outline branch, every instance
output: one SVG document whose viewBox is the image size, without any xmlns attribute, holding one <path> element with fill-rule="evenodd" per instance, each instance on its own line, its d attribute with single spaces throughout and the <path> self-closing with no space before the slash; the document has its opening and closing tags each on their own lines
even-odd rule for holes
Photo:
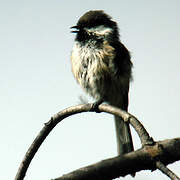
<svg viewBox="0 0 180 180">
<path fill-rule="evenodd" d="M 157 161 L 156 164 L 157 169 L 161 170 L 161 172 L 162 172 L 172 179 L 173 180 L 180 180 L 179 177 L 178 178 L 176 174 L 175 174 L 162 163 L 159 161 Z"/>
<path fill-rule="evenodd" d="M 83 105 L 80 105 L 71 107 L 63 110 L 53 116 L 48 122 L 43 125 L 45 125 L 39 133 L 29 148 L 24 157 L 21 163 L 15 178 L 15 180 L 23 180 L 26 174 L 28 168 L 34 156 L 41 145 L 53 128 L 60 122 L 65 118 L 74 114 L 90 111 L 92 106 L 91 104 L 87 104 Z"/>
<path fill-rule="evenodd" d="M 180 151 L 177 151 L 177 149 L 180 149 L 180 138 L 175 138 L 177 139 L 166 140 L 159 142 L 152 146 L 146 146 L 143 148 L 127 154 L 120 156 L 115 157 L 110 159 L 104 160 L 95 164 L 82 168 L 77 170 L 58 178 L 52 180 L 93 180 L 91 179 L 100 180 L 110 180 L 121 176 L 125 176 L 129 174 L 143 170 L 155 170 L 156 168 L 156 163 L 154 160 L 157 158 L 165 164 L 169 164 L 174 162 L 178 160 L 180 160 Z"/>
<path fill-rule="evenodd" d="M 65 118 L 78 113 L 86 112 L 91 111 L 92 113 L 92 104 L 83 104 L 85 105 L 80 105 L 71 107 L 61 111 L 53 116 L 45 125 L 39 133 L 31 145 L 26 153 L 24 158 L 21 163 L 15 178 L 15 180 L 23 180 L 31 161 L 39 148 L 45 139 L 54 127 Z M 128 113 L 127 112 L 115 107 L 109 105 L 103 104 L 102 103 L 99 107 L 99 111 L 101 112 L 105 112 L 113 114 L 121 117 L 132 125 L 138 134 L 141 140 L 142 145 L 146 145 L 142 150 L 148 145 L 150 145 L 154 148 L 155 143 L 143 126 L 135 117 Z M 151 160 L 154 155 L 155 154 L 149 154 L 151 158 Z M 125 155 L 120 157 L 120 159 L 124 157 L 126 157 L 126 155 Z M 132 154 L 134 158 L 133 152 L 128 154 L 127 155 Z M 137 164 L 134 164 L 136 169 Z M 140 154 L 138 156 L 141 160 Z M 134 168 L 133 172 L 136 172 Z M 133 164 L 133 163 L 134 162 L 130 163 Z M 125 166 L 125 164 L 122 165 Z M 131 155 L 130 158 L 131 160 Z M 123 161 L 124 162 L 125 158 Z M 102 161 L 105 162 L 107 161 Z"/>
<path fill-rule="evenodd" d="M 141 141 L 141 144 L 144 145 L 150 145 L 154 143 L 153 139 L 150 137 L 148 133 L 144 127 L 137 118 L 123 110 L 119 108 L 116 108 L 116 107 L 105 104 L 101 105 L 99 107 L 100 112 L 105 112 L 116 115 L 122 117 L 124 121 L 129 122 L 131 124 L 138 134 Z"/>
</svg>

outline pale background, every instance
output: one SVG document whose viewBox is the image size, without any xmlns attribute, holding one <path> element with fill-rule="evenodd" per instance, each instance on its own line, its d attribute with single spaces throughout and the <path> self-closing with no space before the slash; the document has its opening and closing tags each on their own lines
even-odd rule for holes
<svg viewBox="0 0 180 180">
<path fill-rule="evenodd" d="M 65 108 L 80 103 L 79 96 L 84 94 L 71 74 L 70 55 L 75 35 L 70 33 L 69 27 L 75 25 L 79 17 L 89 10 L 96 9 L 103 9 L 117 21 L 120 27 L 121 40 L 128 48 L 132 54 L 134 81 L 131 85 L 129 112 L 137 116 L 143 123 L 155 140 L 160 140 L 179 137 L 180 120 L 179 116 L 180 94 L 180 0 L 155 0 L 147 1 L 141 0 L 137 1 L 125 0 L 127 1 L 79 0 L 33 0 L 29 1 L 19 0 L 7 0 L 0 3 L 0 118 L 1 122 L 0 131 L 0 170 L 1 168 L 0 179 L 7 180 L 12 180 L 26 151 L 39 131 L 52 115 Z M 27 173 L 26 180 L 46 180 L 57 177 L 76 169 L 116 155 L 116 144 L 114 127 L 112 116 L 105 114 L 85 113 L 68 118 L 57 126 L 44 142 L 33 160 Z M 150 180 L 154 179 L 163 180 L 168 178 L 158 171 L 152 172 L 145 171 L 137 173 L 135 180 Z M 180 176 L 180 162 L 168 166 Z M 140 149 L 140 141 L 133 130 L 135 147 Z M 125 180 L 131 180 L 131 176 L 126 176 Z"/>
</svg>

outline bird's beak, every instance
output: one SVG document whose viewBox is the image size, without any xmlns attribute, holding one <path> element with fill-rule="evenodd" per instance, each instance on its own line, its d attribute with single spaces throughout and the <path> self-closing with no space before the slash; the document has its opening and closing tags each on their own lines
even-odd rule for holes
<svg viewBox="0 0 180 180">
<path fill-rule="evenodd" d="M 72 29 L 77 29 L 72 31 L 70 32 L 72 33 L 78 33 L 79 31 L 79 27 L 77 26 L 73 26 L 69 28 Z"/>
</svg>

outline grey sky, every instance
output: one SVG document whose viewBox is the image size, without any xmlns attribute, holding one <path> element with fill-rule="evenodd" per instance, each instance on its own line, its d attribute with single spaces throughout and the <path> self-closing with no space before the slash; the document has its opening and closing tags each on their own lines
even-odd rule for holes
<svg viewBox="0 0 180 180">
<path fill-rule="evenodd" d="M 179 133 L 180 121 L 178 117 L 180 101 L 180 73 L 179 69 L 180 65 L 180 0 L 175 0 L 171 1 L 167 0 L 136 1 L 126 0 L 113 1 L 93 0 L 88 1 L 33 0 L 29 1 L 17 0 L 7 0 L 1 2 L 0 11 L 0 115 L 1 122 L 0 133 L 1 150 L 0 148 L 1 160 L 1 168 L 0 179 L 9 180 L 14 178 L 18 167 L 25 153 L 35 137 L 46 121 L 55 113 L 65 108 L 79 103 L 78 97 L 84 94 L 81 89 L 77 84 L 71 73 L 70 57 L 70 53 L 73 43 L 74 35 L 70 33 L 69 27 L 75 25 L 79 17 L 87 11 L 94 9 L 102 9 L 113 17 L 118 23 L 120 28 L 121 40 L 131 52 L 134 67 L 133 72 L 135 80 L 131 83 L 129 112 L 137 116 L 139 120 L 143 122 L 150 134 L 156 140 L 178 137 Z M 33 160 L 27 173 L 26 180 L 39 179 L 49 179 L 54 178 L 78 168 L 116 155 L 116 143 L 114 127 L 112 116 L 105 114 L 86 113 L 68 118 L 56 127 L 43 144 Z M 167 178 L 157 171 L 152 173 L 149 171 L 138 172 L 135 179 L 145 180 L 156 179 L 163 180 Z M 180 162 L 168 166 L 173 170 L 179 174 Z M 140 145 L 138 136 L 133 132 L 135 147 L 139 149 Z M 130 180 L 130 175 L 124 178 Z"/>
</svg>

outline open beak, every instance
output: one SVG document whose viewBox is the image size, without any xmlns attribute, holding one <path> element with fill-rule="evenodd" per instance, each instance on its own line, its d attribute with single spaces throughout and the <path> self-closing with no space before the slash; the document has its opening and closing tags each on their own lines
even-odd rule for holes
<svg viewBox="0 0 180 180">
<path fill-rule="evenodd" d="M 76 29 L 72 31 L 70 32 L 72 33 L 78 33 L 79 31 L 79 27 L 77 26 L 73 26 L 69 28 L 72 29 Z"/>
</svg>

